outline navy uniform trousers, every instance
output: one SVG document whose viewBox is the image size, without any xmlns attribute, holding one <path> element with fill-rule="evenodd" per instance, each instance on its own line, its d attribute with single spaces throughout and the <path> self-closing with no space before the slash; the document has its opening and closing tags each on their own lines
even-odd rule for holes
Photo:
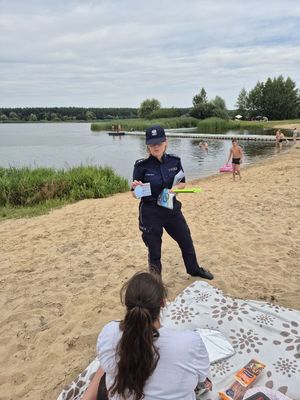
<svg viewBox="0 0 300 400">
<path fill-rule="evenodd" d="M 148 256 L 149 268 L 154 270 L 160 273 L 162 268 L 161 261 L 161 251 L 163 228 L 178 244 L 181 250 L 185 266 L 188 274 L 192 274 L 198 271 L 199 268 L 194 247 L 189 228 L 181 211 L 181 203 L 175 199 L 174 204 L 174 209 L 172 210 L 159 206 L 154 203 L 141 202 L 139 209 L 139 227 L 142 233 L 142 238 L 148 249 Z"/>
</svg>

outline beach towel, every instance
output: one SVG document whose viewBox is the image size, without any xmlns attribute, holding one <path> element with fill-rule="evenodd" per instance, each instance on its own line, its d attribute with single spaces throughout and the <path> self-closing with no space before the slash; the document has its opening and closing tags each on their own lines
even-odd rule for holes
<svg viewBox="0 0 300 400">
<path fill-rule="evenodd" d="M 253 357 L 267 365 L 255 382 L 255 386 L 276 390 L 294 400 L 300 400 L 300 311 L 286 308 L 266 302 L 250 300 L 242 300 L 224 295 L 222 291 L 205 282 L 198 281 L 190 285 L 177 296 L 175 300 L 168 304 L 162 314 L 162 325 L 177 329 L 193 329 L 202 330 L 219 331 L 230 343 L 234 350 L 235 354 L 225 359 L 220 355 L 220 360 L 211 362 L 211 377 L 213 384 L 213 392 L 202 394 L 199 398 L 205 400 L 217 400 L 219 391 L 224 390 L 233 382 L 235 373 Z M 57 400 L 79 400 L 89 384 L 91 377 L 99 367 L 99 363 L 96 358 L 73 382 L 64 389 Z"/>
</svg>

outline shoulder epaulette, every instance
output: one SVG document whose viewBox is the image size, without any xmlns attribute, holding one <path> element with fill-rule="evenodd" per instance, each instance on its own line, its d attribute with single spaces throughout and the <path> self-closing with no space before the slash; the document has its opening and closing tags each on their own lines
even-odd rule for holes
<svg viewBox="0 0 300 400">
<path fill-rule="evenodd" d="M 147 158 L 144 158 L 136 160 L 134 165 L 136 166 L 137 165 L 141 165 L 145 160 L 146 162 Z"/>
<path fill-rule="evenodd" d="M 179 159 L 181 158 L 177 155 L 175 154 L 174 154 L 169 154 L 169 156 Z"/>
</svg>

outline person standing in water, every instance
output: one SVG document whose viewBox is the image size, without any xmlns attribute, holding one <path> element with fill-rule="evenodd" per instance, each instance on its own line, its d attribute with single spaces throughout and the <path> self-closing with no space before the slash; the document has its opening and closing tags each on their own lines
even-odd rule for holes
<svg viewBox="0 0 300 400">
<path fill-rule="evenodd" d="M 237 174 L 241 180 L 240 167 L 241 162 L 242 164 L 243 158 L 243 152 L 242 148 L 238 145 L 237 139 L 232 139 L 232 147 L 231 147 L 227 163 L 229 163 L 230 159 L 232 159 L 233 175 L 233 179 L 235 182 L 235 175 Z"/>
<path fill-rule="evenodd" d="M 297 128 L 295 127 L 293 131 L 293 142 L 296 143 L 298 134 Z"/>
<path fill-rule="evenodd" d="M 139 209 L 139 228 L 142 233 L 142 238 L 148 249 L 148 262 L 150 272 L 161 274 L 162 267 L 161 260 L 161 252 L 163 229 L 177 242 L 181 250 L 186 270 L 189 275 L 211 280 L 214 275 L 199 265 L 196 256 L 196 254 L 189 228 L 181 210 L 181 204 L 173 193 L 173 200 L 172 209 L 164 207 L 159 203 L 159 196 L 166 191 L 172 194 L 172 189 L 177 188 L 182 190 L 185 186 L 185 178 L 180 158 L 177 156 L 166 153 L 167 147 L 167 140 L 164 129 L 161 126 L 155 125 L 150 127 L 146 131 L 146 144 L 149 155 L 148 158 L 137 160 L 134 165 L 133 178 L 131 189 L 135 197 L 134 189 L 138 186 L 149 182 L 151 190 L 151 194 L 141 198 Z M 181 174 L 181 181 L 174 186 L 174 178 L 178 173 Z"/>
<path fill-rule="evenodd" d="M 284 140 L 287 145 L 288 143 L 288 141 L 285 136 L 283 132 L 281 130 L 280 132 L 280 137 L 279 141 L 280 149 L 282 149 L 282 144 Z"/>
<path fill-rule="evenodd" d="M 281 132 L 279 128 L 276 132 L 275 137 L 275 143 L 276 147 L 280 147 L 280 136 Z"/>
</svg>

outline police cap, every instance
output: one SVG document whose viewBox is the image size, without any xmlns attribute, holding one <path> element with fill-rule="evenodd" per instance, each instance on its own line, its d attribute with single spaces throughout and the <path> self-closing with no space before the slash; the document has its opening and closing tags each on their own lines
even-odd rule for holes
<svg viewBox="0 0 300 400">
<path fill-rule="evenodd" d="M 157 144 L 161 143 L 166 141 L 165 129 L 158 125 L 154 125 L 146 129 L 146 145 Z"/>
</svg>

